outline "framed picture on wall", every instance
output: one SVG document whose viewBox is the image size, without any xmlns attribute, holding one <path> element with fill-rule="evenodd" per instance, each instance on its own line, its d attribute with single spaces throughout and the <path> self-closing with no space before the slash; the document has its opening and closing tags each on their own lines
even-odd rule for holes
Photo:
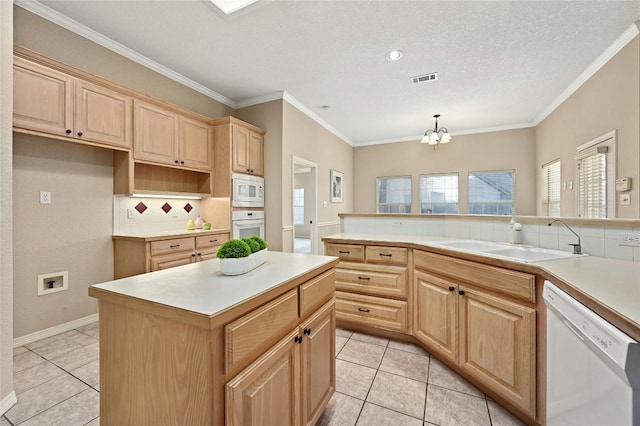
<svg viewBox="0 0 640 426">
<path fill-rule="evenodd" d="M 336 203 L 343 202 L 344 184 L 344 174 L 336 170 L 330 169 L 330 184 L 331 202 Z"/>
</svg>

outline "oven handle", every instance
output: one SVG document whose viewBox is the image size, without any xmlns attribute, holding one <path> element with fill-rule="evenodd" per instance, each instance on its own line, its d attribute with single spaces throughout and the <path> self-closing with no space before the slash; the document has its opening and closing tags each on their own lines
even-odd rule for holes
<svg viewBox="0 0 640 426">
<path fill-rule="evenodd" d="M 236 221 L 232 224 L 236 227 L 240 228 L 253 227 L 257 225 L 260 226 L 264 225 L 264 221 L 260 220 L 251 221 L 241 220 L 240 221 Z"/>
</svg>

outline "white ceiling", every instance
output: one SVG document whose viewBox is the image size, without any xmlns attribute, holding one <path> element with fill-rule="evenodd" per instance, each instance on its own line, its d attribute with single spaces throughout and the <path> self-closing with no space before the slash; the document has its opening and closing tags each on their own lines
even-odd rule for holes
<svg viewBox="0 0 640 426">
<path fill-rule="evenodd" d="M 17 4 L 84 34 L 93 33 L 69 20 L 73 20 L 100 34 L 92 38 L 112 46 L 129 48 L 128 56 L 140 55 L 186 78 L 188 83 L 233 107 L 257 103 L 257 99 L 273 99 L 285 92 L 295 104 L 355 146 L 379 142 L 417 139 L 434 124 L 433 114 L 441 114 L 440 123 L 454 135 L 481 131 L 532 126 L 541 120 L 576 81 L 622 34 L 628 34 L 633 23 L 640 20 L 640 0 L 626 1 L 399 1 L 290 0 L 260 1 L 227 17 L 205 0 L 160 1 L 72 1 L 42 0 L 38 3 L 16 0 Z M 414 85 L 410 77 L 438 71 L 440 80 Z M 391 48 L 404 51 L 402 60 L 391 64 L 384 56 Z"/>
</svg>

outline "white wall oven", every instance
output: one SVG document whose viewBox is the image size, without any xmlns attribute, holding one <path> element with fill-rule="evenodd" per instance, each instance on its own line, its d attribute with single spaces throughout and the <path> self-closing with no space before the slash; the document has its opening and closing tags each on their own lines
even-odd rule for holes
<svg viewBox="0 0 640 426">
<path fill-rule="evenodd" d="M 233 187 L 232 202 L 232 207 L 264 207 L 264 178 L 255 176 L 234 173 L 232 176 Z"/>
<path fill-rule="evenodd" d="M 232 211 L 232 235 L 234 239 L 251 237 L 253 236 L 257 236 L 264 238 L 265 227 L 264 226 L 264 210 L 252 210 L 250 211 Z"/>
</svg>

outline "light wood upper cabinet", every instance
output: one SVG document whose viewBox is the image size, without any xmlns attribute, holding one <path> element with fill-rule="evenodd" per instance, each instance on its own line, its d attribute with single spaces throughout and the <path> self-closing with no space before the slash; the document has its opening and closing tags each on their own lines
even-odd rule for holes
<svg viewBox="0 0 640 426">
<path fill-rule="evenodd" d="M 132 99 L 127 96 L 90 83 L 77 80 L 75 87 L 76 100 L 75 107 L 75 126 L 76 136 L 125 148 L 131 148 L 132 130 Z"/>
<path fill-rule="evenodd" d="M 68 136 L 67 130 L 71 131 L 73 124 L 73 78 L 67 75 L 28 61 L 18 57 L 14 57 L 14 76 L 13 126 L 17 128 L 34 130 L 64 136 Z"/>
<path fill-rule="evenodd" d="M 206 123 L 197 121 L 156 105 L 137 100 L 134 104 L 135 115 L 134 126 L 135 130 L 134 149 L 134 159 L 139 160 L 207 170 L 211 170 L 211 158 L 212 154 L 211 145 L 210 126 Z"/>
<path fill-rule="evenodd" d="M 39 64 L 34 63 L 19 57 L 14 57 L 14 103 L 13 128 L 19 131 L 28 131 L 67 138 L 76 142 L 94 143 L 127 149 L 131 148 L 132 118 L 132 98 L 121 93 L 79 79 Z"/>
<path fill-rule="evenodd" d="M 233 143 L 232 154 L 233 163 L 232 168 L 233 172 L 263 176 L 264 174 L 264 140 L 263 135 L 252 131 L 246 128 L 236 125 L 232 125 L 232 139 Z"/>
</svg>

